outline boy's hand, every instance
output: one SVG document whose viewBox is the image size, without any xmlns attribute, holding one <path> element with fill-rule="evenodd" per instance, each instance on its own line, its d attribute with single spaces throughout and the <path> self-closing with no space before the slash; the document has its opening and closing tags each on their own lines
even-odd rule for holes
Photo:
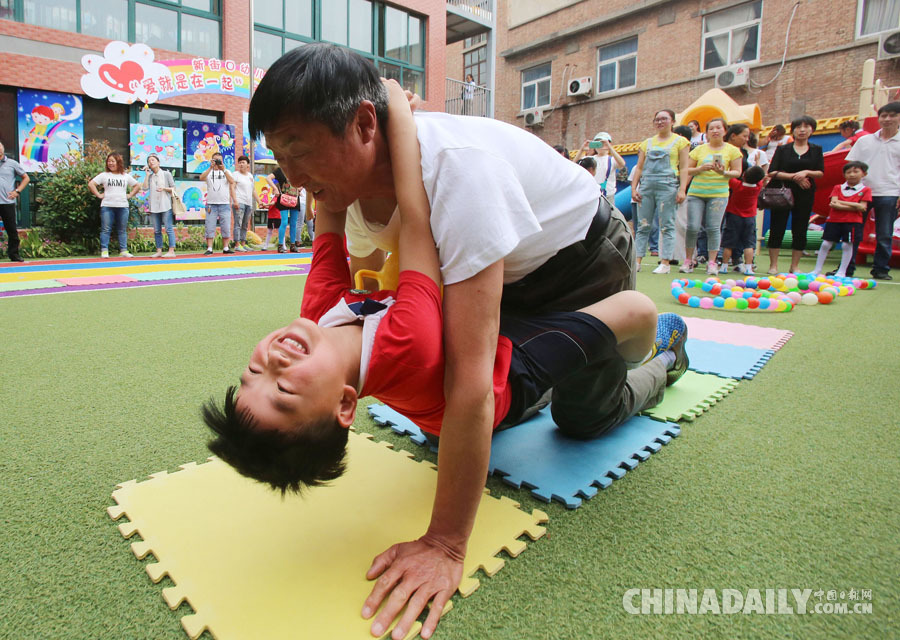
<svg viewBox="0 0 900 640">
<path fill-rule="evenodd" d="M 676 204 L 680 205 L 684 202 L 686 198 L 686 194 L 685 189 L 680 187 L 676 194 Z"/>
<path fill-rule="evenodd" d="M 362 618 L 369 619 L 384 601 L 385 605 L 371 626 L 371 635 L 382 636 L 396 616 L 407 607 L 390 636 L 395 640 L 404 638 L 412 624 L 431 601 L 431 607 L 420 634 L 422 638 L 429 638 L 433 633 L 443 612 L 444 606 L 456 590 L 462 578 L 463 559 L 441 545 L 424 536 L 414 541 L 397 544 L 375 558 L 365 577 L 370 580 L 378 578 L 362 610 Z"/>
</svg>

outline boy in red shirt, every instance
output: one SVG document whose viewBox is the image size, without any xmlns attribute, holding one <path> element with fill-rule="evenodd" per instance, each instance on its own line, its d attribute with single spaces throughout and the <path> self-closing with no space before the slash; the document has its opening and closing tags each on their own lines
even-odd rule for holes
<svg viewBox="0 0 900 640">
<path fill-rule="evenodd" d="M 872 200 L 871 189 L 861 183 L 868 170 L 868 165 L 858 161 L 846 162 L 843 168 L 845 180 L 843 184 L 834 186 L 830 198 L 830 210 L 823 235 L 823 241 L 818 253 L 816 267 L 812 273 L 820 276 L 826 258 L 834 243 L 840 241 L 842 245 L 841 263 L 835 274 L 838 277 L 846 277 L 853 256 L 862 236 L 864 216 Z"/>
<path fill-rule="evenodd" d="M 269 240 L 272 238 L 273 234 L 277 237 L 281 221 L 281 212 L 278 208 L 274 201 L 268 208 L 267 213 L 267 229 L 265 242 L 262 251 L 268 250 L 269 246 Z"/>
<path fill-rule="evenodd" d="M 743 251 L 743 265 L 734 268 L 745 275 L 752 275 L 754 254 L 756 243 L 756 229 L 757 199 L 760 192 L 767 181 L 765 171 L 759 166 L 752 166 L 746 170 L 741 179 L 730 179 L 730 194 L 726 209 L 722 242 L 723 251 L 721 272 L 726 272 L 734 250 Z"/>
</svg>

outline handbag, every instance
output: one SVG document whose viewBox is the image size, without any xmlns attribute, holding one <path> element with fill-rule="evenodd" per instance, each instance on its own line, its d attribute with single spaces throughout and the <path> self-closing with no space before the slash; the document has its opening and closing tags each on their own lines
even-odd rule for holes
<svg viewBox="0 0 900 640">
<path fill-rule="evenodd" d="M 765 187 L 760 191 L 757 202 L 758 208 L 763 209 L 791 209 L 794 204 L 794 198 L 793 193 L 789 187 L 782 186 L 780 187 Z"/>
<path fill-rule="evenodd" d="M 284 193 L 282 193 L 279 200 L 280 204 L 285 208 L 290 209 L 295 209 L 298 203 L 298 198 L 296 195 L 292 195 Z"/>
<path fill-rule="evenodd" d="M 180 196 L 177 192 L 172 194 L 172 207 L 174 216 L 177 220 L 180 216 L 182 218 L 186 217 L 187 213 L 187 209 Z"/>
</svg>

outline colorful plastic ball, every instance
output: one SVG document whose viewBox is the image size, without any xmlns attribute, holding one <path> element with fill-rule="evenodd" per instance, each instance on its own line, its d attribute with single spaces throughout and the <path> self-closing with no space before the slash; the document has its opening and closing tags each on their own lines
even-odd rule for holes
<svg viewBox="0 0 900 640">
<path fill-rule="evenodd" d="M 715 295 L 717 295 L 721 293 L 722 289 L 722 287 L 720 283 L 715 283 L 711 289 L 711 293 Z"/>
<path fill-rule="evenodd" d="M 769 279 L 767 278 L 763 278 L 758 281 L 757 286 L 759 289 L 766 290 L 770 288 L 771 287 L 771 283 Z"/>
<path fill-rule="evenodd" d="M 770 302 L 768 298 L 764 298 L 759 300 L 759 308 L 763 310 L 767 310 L 770 306 Z"/>
<path fill-rule="evenodd" d="M 804 305 L 811 306 L 815 305 L 819 302 L 817 294 L 809 291 L 808 293 L 803 294 L 801 300 Z"/>
<path fill-rule="evenodd" d="M 732 310 L 736 308 L 737 304 L 737 300 L 733 298 L 727 298 L 724 302 L 724 308 L 728 310 Z"/>
<path fill-rule="evenodd" d="M 808 289 L 813 292 L 817 292 L 821 289 L 822 283 L 817 280 L 809 283 L 809 285 Z"/>
<path fill-rule="evenodd" d="M 800 278 L 798 279 L 798 283 L 797 285 L 799 289 L 804 290 L 808 289 L 809 287 L 809 282 L 810 282 L 808 278 Z"/>
<path fill-rule="evenodd" d="M 841 296 L 845 296 L 849 295 L 848 288 L 844 285 L 840 285 L 838 288 L 838 295 Z"/>
<path fill-rule="evenodd" d="M 784 281 L 781 277 L 775 276 L 770 279 L 770 283 L 772 288 L 779 289 L 784 286 Z"/>
<path fill-rule="evenodd" d="M 834 297 L 830 292 L 826 291 L 819 291 L 817 295 L 819 303 L 824 304 L 829 304 L 833 301 Z"/>
<path fill-rule="evenodd" d="M 758 279 L 751 277 L 749 277 L 745 279 L 745 285 L 748 287 L 752 288 L 756 288 L 758 284 Z"/>
<path fill-rule="evenodd" d="M 824 276 L 820 276 L 822 275 L 816 277 L 816 281 L 822 282 L 826 282 L 827 280 L 828 279 Z"/>
<path fill-rule="evenodd" d="M 690 297 L 687 293 L 683 293 L 678 296 L 678 301 L 682 304 L 688 304 L 689 302 Z"/>
<path fill-rule="evenodd" d="M 724 299 L 720 297 L 717 297 L 713 299 L 713 301 L 714 307 L 719 308 L 723 308 L 725 303 Z"/>
<path fill-rule="evenodd" d="M 746 301 L 748 308 L 752 309 L 756 309 L 759 308 L 760 304 L 760 300 L 757 298 L 750 298 L 750 299 Z"/>
<path fill-rule="evenodd" d="M 735 288 L 733 287 L 737 286 L 737 282 L 733 279 L 729 278 L 728 280 L 727 278 L 724 284 L 730 288 Z"/>
<path fill-rule="evenodd" d="M 798 278 L 789 277 L 784 280 L 784 284 L 785 288 L 790 289 L 798 286 Z"/>
<path fill-rule="evenodd" d="M 701 288 L 705 292 L 710 292 L 713 286 L 713 283 L 709 282 L 704 282 Z"/>
<path fill-rule="evenodd" d="M 705 309 L 709 309 L 713 308 L 713 299 L 708 297 L 704 297 L 700 299 L 700 308 Z"/>
<path fill-rule="evenodd" d="M 853 295 L 857 289 L 851 284 L 847 285 L 846 284 L 847 294 L 848 295 Z"/>
<path fill-rule="evenodd" d="M 744 310 L 748 308 L 748 301 L 745 299 L 741 298 L 736 301 L 736 308 L 740 310 Z"/>
<path fill-rule="evenodd" d="M 699 308 L 700 306 L 700 298 L 696 296 L 691 296 L 688 301 L 688 305 L 691 307 L 695 308 Z"/>
<path fill-rule="evenodd" d="M 868 283 L 868 287 L 866 288 L 872 289 L 877 287 L 877 282 L 873 279 L 871 279 L 867 281 Z"/>
<path fill-rule="evenodd" d="M 796 291 L 792 291 L 788 293 L 788 297 L 791 301 L 792 303 L 796 304 L 800 303 L 802 297 L 800 293 Z"/>
</svg>

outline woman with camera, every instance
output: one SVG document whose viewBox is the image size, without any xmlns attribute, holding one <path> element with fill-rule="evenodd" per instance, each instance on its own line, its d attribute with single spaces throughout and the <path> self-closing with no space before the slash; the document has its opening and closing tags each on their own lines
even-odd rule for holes
<svg viewBox="0 0 900 640">
<path fill-rule="evenodd" d="M 200 175 L 200 179 L 206 181 L 207 187 L 207 202 L 205 224 L 205 233 L 207 245 L 207 249 L 204 255 L 213 255 L 213 244 L 216 233 L 216 225 L 218 224 L 223 240 L 223 254 L 231 254 L 235 252 L 229 247 L 231 236 L 232 222 L 231 205 L 237 202 L 235 191 L 235 181 L 231 173 L 224 166 L 222 153 L 215 153 L 212 157 L 210 167 Z"/>
</svg>

